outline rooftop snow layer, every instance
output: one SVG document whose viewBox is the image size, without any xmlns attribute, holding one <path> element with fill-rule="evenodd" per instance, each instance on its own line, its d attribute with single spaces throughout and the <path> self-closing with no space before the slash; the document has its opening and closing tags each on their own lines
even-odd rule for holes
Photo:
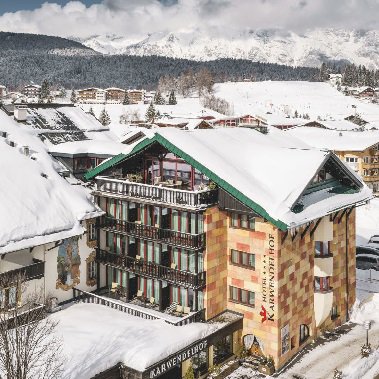
<svg viewBox="0 0 379 379">
<path fill-rule="evenodd" d="M 80 186 L 72 186 L 56 172 L 61 168 L 47 152 L 47 148 L 43 143 L 28 126 L 19 124 L 2 112 L 0 112 L 0 130 L 8 133 L 7 138 L 0 138 L 0 168 L 2 175 L 2 184 L 0 190 L 1 199 L 0 206 L 0 253 L 3 253 L 54 241 L 83 233 L 79 221 L 90 217 L 94 217 L 100 214 L 98 210 L 90 200 L 88 191 Z M 23 154 L 23 146 L 27 146 L 29 150 L 29 156 Z M 9 145 L 10 140 L 16 143 L 15 148 Z"/>
<path fill-rule="evenodd" d="M 273 218 L 281 221 L 288 225 L 294 224 L 299 225 L 340 208 L 371 197 L 371 192 L 365 185 L 359 193 L 350 195 L 336 194 L 331 198 L 320 200 L 296 214 L 292 212 L 291 208 L 329 155 L 327 151 L 307 148 L 305 144 L 293 138 L 287 140 L 286 133 L 271 128 L 269 134 L 265 135 L 257 131 L 241 128 L 232 129 L 202 130 L 187 132 L 180 131 L 173 129 L 163 129 L 156 132 L 172 144 L 194 159 L 262 208 Z M 354 177 L 355 173 L 348 169 Z"/>
<path fill-rule="evenodd" d="M 62 143 L 58 145 L 51 146 L 49 150 L 52 155 L 63 155 L 61 154 L 69 155 L 84 154 L 113 156 L 118 154 L 121 152 L 127 153 L 128 149 L 126 145 L 116 142 L 96 140 L 97 141 L 89 140 L 85 140 L 83 141 L 79 141 Z"/>
<path fill-rule="evenodd" d="M 65 365 L 63 379 L 90 379 L 100 372 L 107 370 L 121 362 L 128 367 L 139 371 L 143 371 L 150 366 L 193 343 L 211 334 L 219 328 L 220 324 L 195 323 L 184 326 L 172 326 L 161 320 L 147 320 L 135 317 L 101 305 L 91 304 L 75 304 L 62 311 L 49 316 L 58 322 L 57 333 L 63 338 L 63 351 L 69 363 Z"/>
<path fill-rule="evenodd" d="M 290 135 L 302 140 L 306 143 L 315 147 L 315 148 L 326 149 L 336 151 L 362 151 L 379 142 L 379 131 L 341 131 L 343 132 L 312 127 L 296 127 L 285 132 Z"/>
</svg>

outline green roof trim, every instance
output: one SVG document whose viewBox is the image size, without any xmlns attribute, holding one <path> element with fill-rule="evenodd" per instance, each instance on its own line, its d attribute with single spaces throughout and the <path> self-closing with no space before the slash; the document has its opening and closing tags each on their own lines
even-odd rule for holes
<svg viewBox="0 0 379 379">
<path fill-rule="evenodd" d="M 119 154 L 105 161 L 93 169 L 87 172 L 84 176 L 85 180 L 89 180 L 93 179 L 102 172 L 120 163 L 126 159 L 137 153 L 137 152 L 150 145 L 154 142 L 154 138 L 150 139 L 146 138 L 135 146 L 128 154 Z"/>
<path fill-rule="evenodd" d="M 156 142 L 160 144 L 176 155 L 183 159 L 201 172 L 223 189 L 261 216 L 269 221 L 280 229 L 284 231 L 288 230 L 288 225 L 280 220 L 277 220 L 270 216 L 265 209 L 253 201 L 237 189 L 186 153 L 157 133 L 154 137 L 145 139 L 135 146 L 129 154 L 120 154 L 106 161 L 90 171 L 86 173 L 84 177 L 86 180 L 90 180 L 94 178 L 102 172 L 118 164 L 134 155 L 138 152 Z"/>
</svg>

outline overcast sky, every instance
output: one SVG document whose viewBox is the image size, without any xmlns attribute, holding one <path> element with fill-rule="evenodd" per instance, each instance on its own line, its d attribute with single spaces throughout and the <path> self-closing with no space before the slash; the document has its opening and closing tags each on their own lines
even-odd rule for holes
<svg viewBox="0 0 379 379">
<path fill-rule="evenodd" d="M 37 33 L 67 37 L 72 36 L 85 38 L 96 34 L 114 34 L 134 38 L 142 37 L 149 33 L 161 31 L 188 31 L 196 28 L 213 33 L 225 34 L 233 30 L 281 28 L 287 30 L 302 31 L 319 27 L 332 27 L 353 29 L 379 29 L 379 0 L 83 0 L 79 1 L 57 0 L 46 1 L 38 0 L 0 0 L 0 30 L 5 31 Z"/>
</svg>

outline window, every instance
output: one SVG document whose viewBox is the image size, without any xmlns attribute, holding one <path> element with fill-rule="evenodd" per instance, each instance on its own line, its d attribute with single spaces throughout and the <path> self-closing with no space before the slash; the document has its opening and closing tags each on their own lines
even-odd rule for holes
<svg viewBox="0 0 379 379">
<path fill-rule="evenodd" d="M 315 291 L 323 292 L 324 291 L 328 291 L 331 289 L 330 284 L 330 277 L 315 277 L 314 286 L 315 284 Z"/>
<path fill-rule="evenodd" d="M 238 288 L 237 287 L 229 286 L 230 296 L 230 301 L 242 304 L 253 307 L 255 306 L 255 293 L 253 292 Z"/>
<path fill-rule="evenodd" d="M 255 218 L 244 214 L 231 213 L 231 225 L 232 227 L 249 229 L 251 230 L 255 230 Z"/>
<path fill-rule="evenodd" d="M 309 327 L 307 325 L 303 324 L 301 324 L 300 327 L 300 336 L 299 341 L 300 339 L 300 344 L 301 344 L 307 340 L 309 336 Z"/>
<path fill-rule="evenodd" d="M 95 252 L 92 252 L 88 257 L 86 260 L 86 265 L 87 273 L 86 284 L 91 287 L 95 285 L 96 284 L 97 276 L 97 265 L 95 261 Z"/>
<path fill-rule="evenodd" d="M 222 338 L 216 342 L 215 342 L 213 346 L 214 362 L 214 366 L 223 362 L 233 354 L 232 351 L 232 335 L 228 335 L 228 336 Z"/>
<path fill-rule="evenodd" d="M 232 249 L 231 252 L 231 263 L 237 265 L 243 266 L 247 268 L 254 269 L 255 269 L 255 254 L 252 254 Z"/>
<path fill-rule="evenodd" d="M 337 305 L 333 305 L 331 312 L 331 319 L 333 320 L 339 317 L 338 312 L 338 310 Z"/>
<path fill-rule="evenodd" d="M 324 241 L 315 241 L 315 255 L 319 257 L 322 256 L 328 256 L 330 253 L 330 241 L 322 242 Z"/>
<path fill-rule="evenodd" d="M 89 223 L 88 226 L 88 241 L 95 241 L 97 239 L 95 223 Z"/>
<path fill-rule="evenodd" d="M 8 287 L 10 288 L 5 288 L 0 290 L 0 309 L 4 310 L 8 310 L 16 307 L 20 293 L 19 292 L 16 287 Z"/>
</svg>

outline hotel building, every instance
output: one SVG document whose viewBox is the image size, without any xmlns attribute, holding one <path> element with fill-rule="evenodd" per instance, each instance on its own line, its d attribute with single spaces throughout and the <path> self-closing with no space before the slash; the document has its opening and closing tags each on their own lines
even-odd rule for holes
<svg viewBox="0 0 379 379">
<path fill-rule="evenodd" d="M 128 154 L 121 154 L 104 162 L 85 176 L 87 180 L 95 180 L 96 187 L 93 193 L 96 203 L 106 214 L 97 220 L 97 286 L 106 290 L 116 286 L 121 299 L 130 304 L 137 299 L 154 304 L 156 312 L 164 312 L 179 306 L 196 321 L 216 318 L 228 311 L 243 317 L 239 332 L 234 330 L 224 347 L 229 344 L 232 355 L 243 342 L 257 356 L 272 357 L 276 369 L 280 368 L 307 344 L 327 329 L 332 329 L 346 321 L 355 298 L 355 207 L 368 201 L 372 195 L 361 179 L 331 152 L 305 147 L 289 135 L 275 129 L 263 134 L 255 130 L 237 128 L 230 129 L 185 131 L 165 129 L 135 144 Z M 207 367 L 223 361 L 227 354 L 221 353 L 216 342 L 214 346 L 205 346 Z"/>
</svg>

